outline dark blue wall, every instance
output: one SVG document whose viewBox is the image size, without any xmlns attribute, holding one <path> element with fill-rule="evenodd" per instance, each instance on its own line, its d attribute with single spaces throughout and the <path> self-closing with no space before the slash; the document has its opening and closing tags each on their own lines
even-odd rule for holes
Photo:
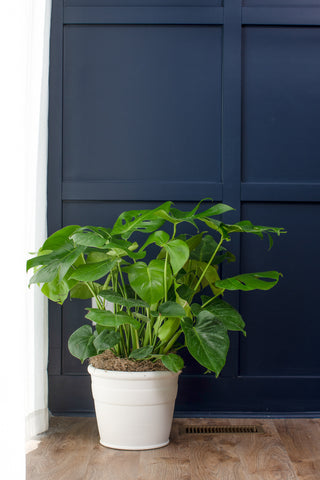
<svg viewBox="0 0 320 480">
<path fill-rule="evenodd" d="M 122 210 L 153 206 L 164 200 L 174 200 L 180 208 L 189 208 L 201 198 L 209 196 L 234 206 L 237 210 L 225 218 L 230 221 L 249 219 L 256 223 L 284 226 L 289 234 L 277 241 L 270 253 L 259 239 L 243 237 L 234 239 L 232 247 L 239 260 L 223 272 L 231 275 L 239 272 L 279 269 L 285 276 L 272 292 L 233 295 L 231 301 L 240 307 L 249 331 L 246 339 L 233 334 L 228 362 L 219 380 L 205 374 L 189 359 L 181 379 L 176 409 L 176 415 L 314 415 L 320 413 L 320 357 L 318 351 L 320 328 L 317 297 L 319 287 L 320 175 L 320 8 L 317 0 L 227 0 L 223 3 L 218 0 L 118 0 L 53 0 L 51 41 L 48 202 L 48 227 L 50 232 L 70 223 L 111 225 Z M 50 407 L 53 413 L 87 413 L 93 411 L 89 379 L 84 368 L 67 351 L 67 337 L 83 320 L 83 304 L 74 300 L 61 308 L 50 304 L 50 346 L 49 375 Z"/>
</svg>

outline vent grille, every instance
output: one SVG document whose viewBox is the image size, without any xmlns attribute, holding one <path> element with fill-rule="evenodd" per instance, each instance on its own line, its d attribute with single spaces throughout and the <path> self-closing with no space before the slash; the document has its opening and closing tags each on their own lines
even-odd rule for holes
<svg viewBox="0 0 320 480">
<path fill-rule="evenodd" d="M 224 425 L 216 426 L 207 426 L 191 425 L 183 426 L 185 434 L 196 434 L 200 435 L 221 434 L 225 433 L 236 434 L 260 433 L 264 433 L 262 426 L 252 425 L 228 426 L 222 426 Z"/>
</svg>

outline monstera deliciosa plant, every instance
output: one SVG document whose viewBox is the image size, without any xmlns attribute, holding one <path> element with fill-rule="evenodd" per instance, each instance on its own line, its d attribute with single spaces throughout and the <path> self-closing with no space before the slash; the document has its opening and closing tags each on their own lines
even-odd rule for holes
<svg viewBox="0 0 320 480">
<path fill-rule="evenodd" d="M 219 375 L 225 363 L 229 345 L 228 330 L 245 332 L 245 324 L 239 312 L 223 299 L 224 292 L 230 290 L 268 290 L 276 285 L 281 275 L 278 271 L 247 273 L 223 279 L 219 276 L 221 263 L 235 260 L 234 255 L 225 248 L 224 243 L 229 242 L 232 234 L 252 234 L 261 237 L 267 235 L 272 247 L 272 234 L 280 235 L 284 229 L 267 226 L 257 226 L 246 220 L 231 224 L 224 223 L 216 217 L 233 209 L 226 204 L 214 204 L 204 211 L 200 209 L 201 201 L 192 211 L 186 212 L 174 208 L 172 202 L 167 202 L 154 209 L 125 211 L 118 218 L 112 228 L 71 225 L 58 230 L 46 240 L 36 256 L 27 261 L 27 269 L 34 268 L 34 273 L 29 284 L 39 284 L 43 293 L 52 301 L 62 304 L 68 298 L 95 299 L 96 308 L 87 308 L 86 318 L 92 322 L 92 326 L 86 322 L 70 336 L 68 344 L 70 353 L 82 361 L 110 349 L 117 357 L 125 357 L 138 361 L 147 359 L 152 361 L 161 360 L 167 369 L 176 372 L 183 368 L 183 359 L 177 352 L 186 347 L 192 356 L 208 371 Z M 181 224 L 191 224 L 195 229 L 194 235 L 182 234 L 177 235 L 177 226 L 181 232 Z M 199 226 L 203 226 L 206 231 L 200 231 Z"/>
</svg>

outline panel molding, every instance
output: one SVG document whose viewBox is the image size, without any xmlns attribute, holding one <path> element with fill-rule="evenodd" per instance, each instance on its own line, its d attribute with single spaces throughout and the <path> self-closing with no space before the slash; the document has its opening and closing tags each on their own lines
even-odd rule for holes
<svg viewBox="0 0 320 480">
<path fill-rule="evenodd" d="M 155 181 L 143 180 L 145 181 L 121 182 L 71 182 L 63 181 L 62 198 L 64 200 L 150 200 L 151 197 L 154 201 L 163 200 L 190 201 L 198 201 L 199 197 L 211 197 L 218 201 L 222 200 L 222 183 L 206 181 L 201 182 L 183 181 L 179 182 L 161 181 Z"/>
<path fill-rule="evenodd" d="M 242 7 L 242 25 L 266 25 L 299 26 L 316 26 L 320 25 L 320 7 Z"/>
<path fill-rule="evenodd" d="M 276 202 L 320 202 L 320 183 L 274 183 L 246 182 L 241 184 L 241 201 Z"/>
<path fill-rule="evenodd" d="M 65 7 L 64 12 L 64 24 L 183 24 L 216 25 L 223 24 L 223 7 L 167 7 L 157 6 L 147 7 L 143 6 L 127 7 L 114 7 L 102 6 L 98 7 L 92 6 L 77 6 L 73 7 Z"/>
</svg>

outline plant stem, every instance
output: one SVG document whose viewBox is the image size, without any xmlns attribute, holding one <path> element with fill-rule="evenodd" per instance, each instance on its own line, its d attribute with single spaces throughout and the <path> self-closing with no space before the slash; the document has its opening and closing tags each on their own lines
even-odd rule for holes
<svg viewBox="0 0 320 480">
<path fill-rule="evenodd" d="M 93 288 L 90 284 L 92 282 L 84 282 L 87 286 L 89 290 L 95 299 L 98 307 L 101 311 L 102 310 L 104 309 L 102 304 L 100 300 L 96 294 Z"/>
<path fill-rule="evenodd" d="M 168 252 L 166 251 L 165 263 L 164 270 L 164 302 L 167 302 L 167 270 L 168 256 Z"/>
<path fill-rule="evenodd" d="M 164 354 L 168 352 L 174 344 L 179 337 L 181 335 L 182 331 L 180 328 L 168 343 L 166 347 L 164 348 L 163 352 Z"/>
<path fill-rule="evenodd" d="M 175 237 L 176 233 L 176 225 L 178 224 L 174 223 L 173 226 L 173 234 L 171 239 L 172 241 Z"/>
<path fill-rule="evenodd" d="M 222 295 L 225 289 L 222 289 L 222 291 L 213 297 L 211 298 L 200 307 L 203 308 L 208 305 L 208 304 L 214 300 L 219 296 Z"/>
<path fill-rule="evenodd" d="M 197 290 L 208 269 L 215 257 L 223 242 L 223 238 L 222 236 L 215 250 L 206 266 L 203 271 L 198 281 L 193 289 L 196 294 L 196 292 Z"/>
</svg>

